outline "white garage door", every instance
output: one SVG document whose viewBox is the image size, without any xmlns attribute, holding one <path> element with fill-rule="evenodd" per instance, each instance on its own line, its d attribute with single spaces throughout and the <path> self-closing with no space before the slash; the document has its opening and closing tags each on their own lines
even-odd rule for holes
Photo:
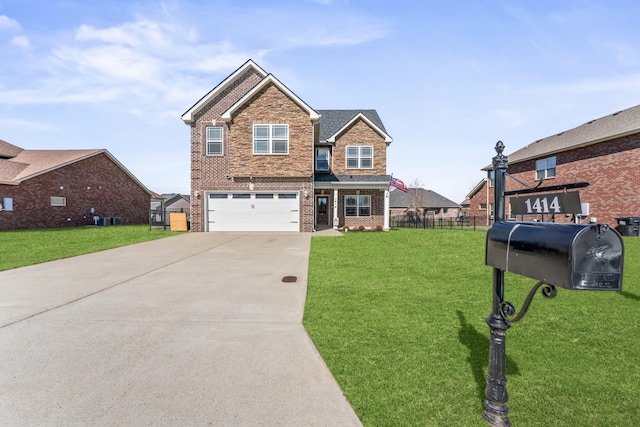
<svg viewBox="0 0 640 427">
<path fill-rule="evenodd" d="M 299 225 L 300 217 L 298 192 L 248 193 L 238 193 L 209 193 L 207 199 L 208 231 L 299 231 Z"/>
</svg>

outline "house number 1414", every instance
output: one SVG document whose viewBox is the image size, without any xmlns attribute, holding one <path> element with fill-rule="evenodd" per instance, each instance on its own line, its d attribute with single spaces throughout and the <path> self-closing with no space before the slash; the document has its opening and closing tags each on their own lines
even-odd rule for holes
<svg viewBox="0 0 640 427">
<path fill-rule="evenodd" d="M 532 214 L 539 213 L 537 214 L 550 213 L 561 213 L 561 207 L 559 201 L 558 196 L 556 196 L 551 199 L 551 203 L 549 203 L 547 197 L 537 198 L 533 199 L 533 204 L 532 199 L 528 198 L 524 201 L 526 208 L 527 214 Z"/>
</svg>

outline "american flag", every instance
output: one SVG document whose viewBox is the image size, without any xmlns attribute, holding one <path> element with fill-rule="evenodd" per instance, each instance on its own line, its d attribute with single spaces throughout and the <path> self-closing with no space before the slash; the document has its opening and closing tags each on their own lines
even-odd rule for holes
<svg viewBox="0 0 640 427">
<path fill-rule="evenodd" d="M 406 192 L 404 193 L 408 192 L 408 188 L 404 182 L 402 180 L 395 178 L 392 176 L 389 182 L 389 185 L 394 187 L 401 191 Z"/>
</svg>

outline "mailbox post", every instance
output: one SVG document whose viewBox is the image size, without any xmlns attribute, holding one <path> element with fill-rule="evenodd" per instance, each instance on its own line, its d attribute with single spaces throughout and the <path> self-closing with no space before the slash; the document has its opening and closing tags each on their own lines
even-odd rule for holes
<svg viewBox="0 0 640 427">
<path fill-rule="evenodd" d="M 489 364 L 483 414 L 484 419 L 493 426 L 511 426 L 508 416 L 506 380 L 506 331 L 526 313 L 537 290 L 542 288 L 543 297 L 552 298 L 556 296 L 556 286 L 574 290 L 621 291 L 624 254 L 623 242 L 619 233 L 605 224 L 566 224 L 505 221 L 505 189 L 507 157 L 503 155 L 504 145 L 500 140 L 495 147 L 497 154 L 493 159 L 495 178 L 495 209 L 496 221 L 487 233 L 486 252 L 486 264 L 493 267 L 493 284 L 492 313 L 486 320 L 490 330 Z M 514 306 L 504 299 L 504 271 L 509 271 L 538 281 L 530 291 L 520 311 L 517 315 Z"/>
<path fill-rule="evenodd" d="M 490 424 L 496 426 L 511 426 L 508 416 L 508 410 L 507 406 L 508 396 L 506 385 L 506 332 L 510 325 L 508 321 L 502 314 L 502 308 L 504 300 L 504 271 L 493 267 L 493 280 L 492 313 L 486 320 L 490 330 L 489 364 L 483 414 L 484 419 Z M 505 200 L 504 196 L 507 164 L 507 156 L 503 155 L 504 147 L 503 141 L 498 141 L 495 147 L 497 154 L 493 159 L 494 181 L 494 193 L 495 223 L 505 220 Z"/>
</svg>

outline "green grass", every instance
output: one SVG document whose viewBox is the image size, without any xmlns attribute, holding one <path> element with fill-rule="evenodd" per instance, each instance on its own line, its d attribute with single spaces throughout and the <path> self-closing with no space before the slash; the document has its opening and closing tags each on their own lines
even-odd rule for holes
<svg viewBox="0 0 640 427">
<path fill-rule="evenodd" d="M 489 330 L 484 320 L 491 312 L 492 269 L 484 264 L 485 232 L 401 229 L 385 233 L 347 233 L 342 237 L 313 237 L 311 250 L 308 292 L 304 323 L 318 349 L 365 426 L 486 426 L 482 414 L 488 360 Z M 510 420 L 517 426 L 619 426 L 640 425 L 640 346 L 637 341 L 640 336 L 640 238 L 625 238 L 625 266 L 623 292 L 570 291 L 559 288 L 555 299 L 546 299 L 537 294 L 527 315 L 508 330 L 506 345 Z M 506 273 L 506 298 L 519 309 L 535 281 Z"/>
<path fill-rule="evenodd" d="M 131 225 L 129 226 L 105 227 L 86 227 L 58 229 L 7 231 L 0 232 L 0 271 L 79 255 L 171 236 L 181 233 L 166 231 L 150 231 L 148 225 Z"/>
</svg>

